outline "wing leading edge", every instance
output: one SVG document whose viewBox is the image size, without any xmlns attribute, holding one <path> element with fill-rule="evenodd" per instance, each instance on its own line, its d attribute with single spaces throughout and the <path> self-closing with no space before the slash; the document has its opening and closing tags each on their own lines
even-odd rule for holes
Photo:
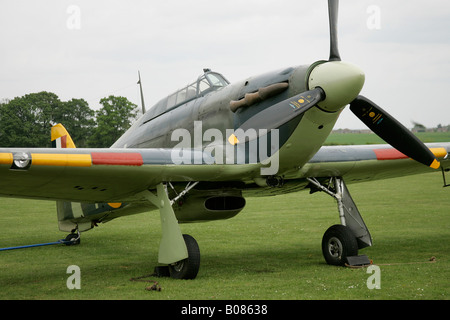
<svg viewBox="0 0 450 320">
<path fill-rule="evenodd" d="M 307 165 L 300 169 L 299 176 L 304 177 L 343 177 L 347 183 L 390 178 L 436 171 L 413 160 L 389 145 L 353 145 L 351 146 L 325 146 L 320 149 Z M 450 168 L 450 160 L 448 155 L 450 152 L 450 143 L 430 143 L 426 145 L 437 158 L 441 161 L 441 169 L 444 170 Z"/>
<path fill-rule="evenodd" d="M 172 158 L 173 149 L 11 149 L 1 148 L 0 153 L 0 195 L 14 197 L 35 198 L 53 200 L 100 202 L 122 202 L 139 200 L 134 196 L 142 191 L 154 188 L 157 184 L 163 181 L 200 181 L 241 180 L 250 173 L 259 169 L 260 164 L 226 165 L 209 165 L 204 162 L 206 156 L 200 151 L 191 151 L 189 155 L 192 164 L 175 164 Z"/>
</svg>

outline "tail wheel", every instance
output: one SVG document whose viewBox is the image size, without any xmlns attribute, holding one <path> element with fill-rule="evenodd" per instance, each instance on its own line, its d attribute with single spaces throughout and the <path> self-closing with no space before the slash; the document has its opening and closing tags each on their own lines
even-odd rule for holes
<svg viewBox="0 0 450 320">
<path fill-rule="evenodd" d="M 326 231 L 323 237 L 322 242 L 322 249 L 323 255 L 327 263 L 331 265 L 337 265 L 339 266 L 344 265 L 348 256 L 354 256 L 358 254 L 358 247 L 357 240 L 349 228 L 343 225 L 333 225 Z"/>
<path fill-rule="evenodd" d="M 64 240 L 64 243 L 69 246 L 70 245 L 76 245 L 80 244 L 80 236 L 79 234 L 71 233 L 72 234 L 68 234 Z"/>
<path fill-rule="evenodd" d="M 186 244 L 187 249 L 188 253 L 188 258 L 187 258 L 169 266 L 170 276 L 176 279 L 194 279 L 197 275 L 199 270 L 200 264 L 200 252 L 199 247 L 195 239 L 191 235 L 184 234 L 183 237 Z"/>
</svg>

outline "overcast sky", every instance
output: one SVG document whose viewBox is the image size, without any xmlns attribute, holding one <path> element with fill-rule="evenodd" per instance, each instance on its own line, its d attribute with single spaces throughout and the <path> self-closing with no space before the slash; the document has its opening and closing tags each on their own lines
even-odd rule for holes
<svg viewBox="0 0 450 320">
<path fill-rule="evenodd" d="M 12 1 L 0 0 L 0 99 L 10 99 L 30 93 L 44 91 L 55 92 L 63 102 L 75 98 L 83 98 L 96 110 L 100 99 L 111 94 L 125 97 L 140 106 L 137 72 L 141 72 L 145 101 L 147 108 L 172 92 L 196 79 L 206 66 L 223 74 L 232 82 L 269 71 L 296 65 L 308 65 L 318 60 L 328 59 L 329 45 L 327 0 L 198 0 L 130 1 L 24 0 Z M 339 48 L 342 60 L 359 66 L 366 73 L 366 83 L 361 93 L 388 111 L 407 127 L 412 127 L 412 120 L 430 127 L 450 124 L 450 1 L 446 0 L 341 0 L 339 14 Z M 347 107 L 335 128 L 365 128 Z"/>
</svg>

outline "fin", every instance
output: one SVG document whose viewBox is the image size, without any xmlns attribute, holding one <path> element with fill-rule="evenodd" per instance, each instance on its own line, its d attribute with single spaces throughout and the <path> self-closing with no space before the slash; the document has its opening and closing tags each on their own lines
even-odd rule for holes
<svg viewBox="0 0 450 320">
<path fill-rule="evenodd" d="M 72 203 L 63 201 L 56 201 L 57 207 L 57 213 L 58 223 L 60 231 L 71 232 L 77 229 L 80 231 L 85 231 L 80 229 L 80 225 L 72 221 L 82 216 L 82 212 L 78 212 L 81 210 L 77 210 L 76 215 L 72 209 Z M 60 123 L 52 126 L 51 131 L 51 136 L 52 148 L 76 148 L 75 144 L 67 131 L 64 126 Z M 91 229 L 90 222 L 88 226 L 83 226 L 83 229 Z"/>
<path fill-rule="evenodd" d="M 69 134 L 65 128 L 62 124 L 59 123 L 51 127 L 51 137 L 52 147 L 55 148 L 76 148 L 76 147 L 72 139 Z"/>
</svg>

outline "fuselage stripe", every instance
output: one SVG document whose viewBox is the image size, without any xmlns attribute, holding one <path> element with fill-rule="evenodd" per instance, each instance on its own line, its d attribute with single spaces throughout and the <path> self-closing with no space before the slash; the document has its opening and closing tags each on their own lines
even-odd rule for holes
<svg viewBox="0 0 450 320">
<path fill-rule="evenodd" d="M 375 152 L 377 160 L 390 160 L 403 159 L 410 158 L 396 149 L 391 148 L 389 149 L 374 149 L 373 151 Z M 445 148 L 430 148 L 430 151 L 438 158 L 442 158 L 446 156 L 447 152 Z"/>
<path fill-rule="evenodd" d="M 0 153 L 0 164 L 4 164 L 11 165 L 13 161 L 13 158 L 12 153 Z"/>
<path fill-rule="evenodd" d="M 43 166 L 58 166 L 79 167 L 90 167 L 92 164 L 92 160 L 90 154 L 41 154 L 35 153 L 31 154 L 32 160 L 32 165 Z"/>
<path fill-rule="evenodd" d="M 387 160 L 404 159 L 409 157 L 405 155 L 399 151 L 395 149 L 389 148 L 391 149 L 374 149 L 373 151 L 375 152 L 377 160 Z"/>
<path fill-rule="evenodd" d="M 141 154 L 137 153 L 92 153 L 92 165 L 114 165 L 137 166 L 143 166 L 143 159 Z"/>
</svg>

